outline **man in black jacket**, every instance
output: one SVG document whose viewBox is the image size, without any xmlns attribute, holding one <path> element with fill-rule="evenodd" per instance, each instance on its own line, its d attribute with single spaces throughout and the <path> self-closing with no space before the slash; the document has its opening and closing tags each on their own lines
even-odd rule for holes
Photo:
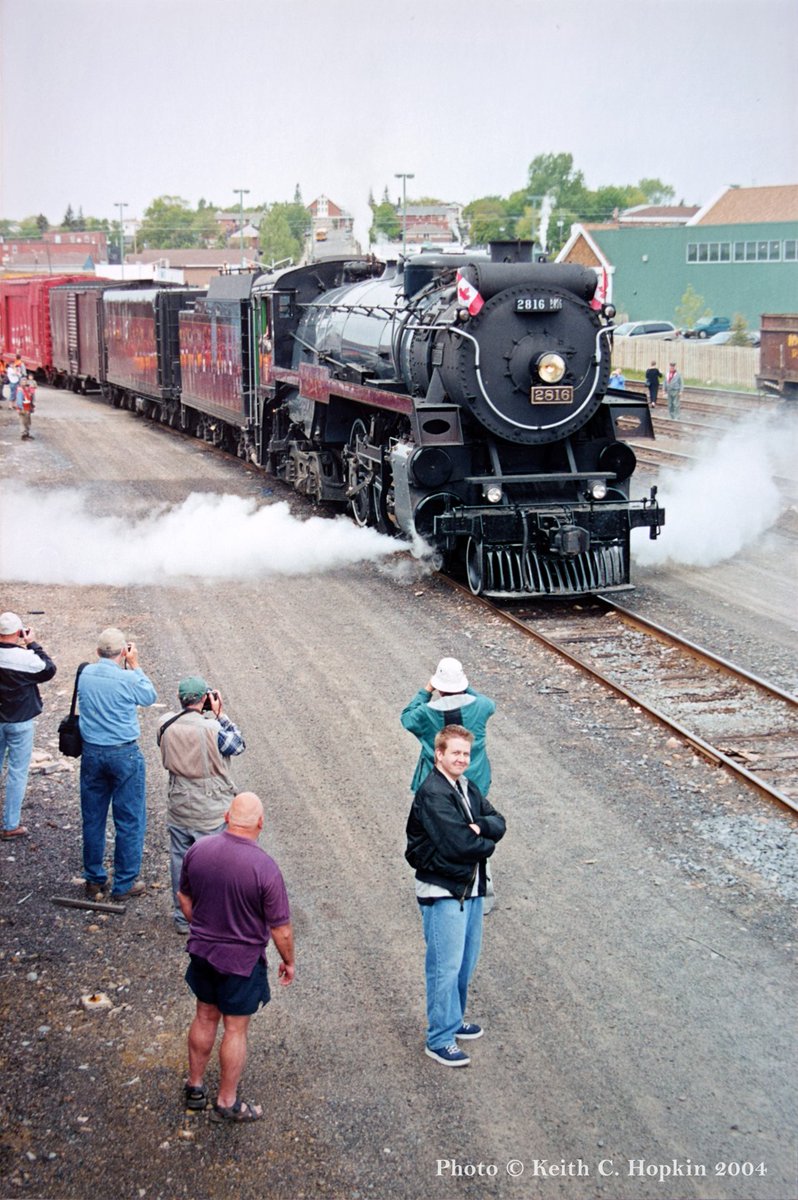
<svg viewBox="0 0 798 1200">
<path fill-rule="evenodd" d="M 27 830 L 20 822 L 22 804 L 26 789 L 34 739 L 35 719 L 41 712 L 43 706 L 37 685 L 52 678 L 56 672 L 56 666 L 35 639 L 32 629 L 24 627 L 21 618 L 15 613 L 8 611 L 0 614 L 0 773 L 7 753 L 8 761 L 3 818 L 2 840 L 27 836 Z"/>
<path fill-rule="evenodd" d="M 416 871 L 416 896 L 421 909 L 426 947 L 426 985 L 428 1026 L 425 1053 L 445 1066 L 466 1067 L 471 1060 L 457 1045 L 457 1039 L 470 1040 L 482 1036 L 482 1027 L 465 1020 L 468 987 L 479 956 L 482 936 L 483 904 L 486 888 L 486 862 L 505 833 L 505 820 L 463 775 L 469 764 L 473 735 L 461 725 L 448 725 L 435 738 L 435 766 L 416 793 L 407 824 L 407 860 Z"/>
</svg>

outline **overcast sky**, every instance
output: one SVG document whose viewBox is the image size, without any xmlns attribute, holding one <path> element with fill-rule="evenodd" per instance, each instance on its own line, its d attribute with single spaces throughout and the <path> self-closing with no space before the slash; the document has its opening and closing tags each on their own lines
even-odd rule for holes
<svg viewBox="0 0 798 1200">
<path fill-rule="evenodd" d="M 150 201 L 163 193 L 237 209 L 236 188 L 249 188 L 247 203 L 292 199 L 297 182 L 306 204 L 323 192 L 356 216 L 358 235 L 366 235 L 368 194 L 402 193 L 396 172 L 413 172 L 407 193 L 463 202 L 490 193 L 505 195 L 525 185 L 528 165 L 537 154 L 569 152 L 591 188 L 657 176 L 675 188 L 677 200 L 702 204 L 727 185 L 798 183 L 797 98 L 798 3 L 794 0 L 405 0 L 392 4 L 368 0 L 0 0 L 0 217 L 18 219 L 40 212 L 59 224 L 68 204 L 87 215 L 117 219 L 117 202 L 126 202 L 125 217 L 140 217 Z"/>
</svg>

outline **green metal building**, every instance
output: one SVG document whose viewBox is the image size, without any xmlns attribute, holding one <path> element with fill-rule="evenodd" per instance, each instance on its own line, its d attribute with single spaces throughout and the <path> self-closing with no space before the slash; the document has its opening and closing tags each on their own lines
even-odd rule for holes
<svg viewBox="0 0 798 1200">
<path fill-rule="evenodd" d="M 609 282 L 608 297 L 618 310 L 620 320 L 670 320 L 679 324 L 676 311 L 689 284 L 704 301 L 704 308 L 712 314 L 731 318 L 741 313 L 750 328 L 758 329 L 762 312 L 798 312 L 798 185 L 772 188 L 726 189 L 719 198 L 677 225 L 645 224 L 641 215 L 599 226 L 575 226 L 558 259 L 606 269 Z M 668 219 L 660 209 L 662 221 Z"/>
</svg>

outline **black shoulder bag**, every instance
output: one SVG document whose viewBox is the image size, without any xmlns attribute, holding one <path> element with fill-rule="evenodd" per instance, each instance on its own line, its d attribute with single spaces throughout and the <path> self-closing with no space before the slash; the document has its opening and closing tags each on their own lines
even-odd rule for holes
<svg viewBox="0 0 798 1200">
<path fill-rule="evenodd" d="M 82 737 L 79 725 L 79 717 L 76 711 L 77 705 L 78 682 L 81 672 L 89 664 L 84 662 L 79 665 L 76 675 L 70 712 L 60 723 L 58 728 L 59 744 L 59 751 L 67 757 L 80 757 L 82 750 Z"/>
</svg>

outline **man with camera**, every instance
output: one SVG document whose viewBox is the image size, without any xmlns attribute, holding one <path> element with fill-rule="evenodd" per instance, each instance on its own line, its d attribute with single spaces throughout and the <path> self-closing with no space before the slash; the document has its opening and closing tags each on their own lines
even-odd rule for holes
<svg viewBox="0 0 798 1200">
<path fill-rule="evenodd" d="M 18 614 L 8 611 L 0 614 L 0 775 L 7 755 L 8 760 L 3 817 L 2 840 L 27 836 L 27 830 L 20 822 L 21 810 L 26 788 L 33 747 L 36 718 L 42 711 L 43 706 L 37 685 L 50 679 L 56 674 L 56 666 L 36 640 L 32 628 L 25 628 Z"/>
<path fill-rule="evenodd" d="M 182 934 L 188 934 L 189 928 L 178 901 L 177 894 L 183 860 L 188 849 L 202 837 L 225 830 L 225 814 L 237 792 L 228 771 L 228 759 L 244 752 L 245 742 L 239 729 L 224 713 L 221 695 L 197 675 L 180 680 L 178 691 L 181 711 L 164 715 L 158 730 L 158 742 L 164 767 L 169 773 L 167 809 L 167 824 L 170 840 L 170 870 L 172 886 L 175 929 Z"/>
<path fill-rule="evenodd" d="M 102 899 L 108 881 L 104 863 L 107 815 L 111 806 L 115 829 L 114 876 L 111 899 L 115 901 L 140 896 L 146 887 L 138 878 L 141 866 L 146 825 L 145 762 L 137 741 L 140 733 L 137 707 L 151 705 L 158 699 L 152 683 L 140 667 L 137 648 L 118 628 L 108 627 L 99 634 L 97 649 L 98 662 L 86 665 L 78 680 L 79 724 L 83 742 L 80 775 L 84 875 L 89 899 Z"/>
</svg>

